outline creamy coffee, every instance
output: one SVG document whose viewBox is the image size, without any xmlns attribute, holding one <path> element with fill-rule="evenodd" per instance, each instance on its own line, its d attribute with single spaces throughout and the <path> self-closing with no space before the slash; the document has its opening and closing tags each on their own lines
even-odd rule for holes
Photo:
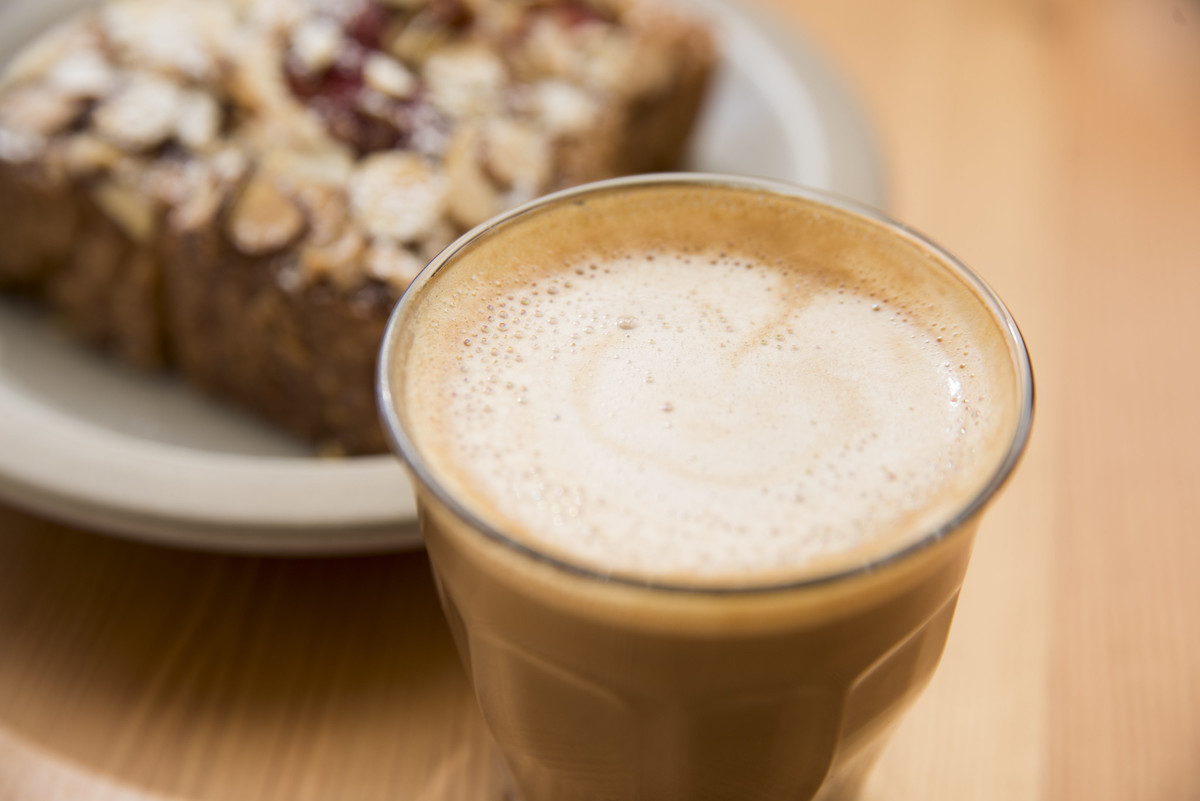
<svg viewBox="0 0 1200 801">
<path fill-rule="evenodd" d="M 995 418 L 988 404 L 994 392 L 968 325 L 978 315 L 972 295 L 931 308 L 918 280 L 905 271 L 887 273 L 852 247 L 830 263 L 827 231 L 805 243 L 802 230 L 785 237 L 788 247 L 734 239 L 735 230 L 664 243 L 656 229 L 671 228 L 676 209 L 669 206 L 639 216 L 614 242 L 548 257 L 533 246 L 526 257 L 443 277 L 432 285 L 418 321 L 405 403 L 417 444 L 434 472 L 483 519 L 533 547 L 597 572 L 653 580 L 731 583 L 779 580 L 819 559 L 894 544 L 905 528 L 912 535 L 973 482 Z M 845 225 L 835 218 L 819 221 L 825 227 Z M 903 261 L 907 244 L 893 244 Z"/>
<path fill-rule="evenodd" d="M 896 527 L 952 485 L 977 448 L 983 429 L 976 405 L 989 394 L 976 352 L 945 331 L 953 327 L 953 309 L 927 315 L 888 300 L 895 292 L 869 292 L 824 278 L 803 261 L 765 263 L 738 252 L 637 251 L 616 259 L 589 258 L 507 272 L 488 285 L 451 288 L 419 323 L 427 329 L 412 353 L 421 366 L 408 385 L 408 409 L 431 467 L 483 516 L 524 541 L 602 572 L 644 576 L 779 573 L 822 554 L 853 549 Z"/>
<path fill-rule="evenodd" d="M 402 301 L 387 333 L 381 366 L 383 407 L 393 443 L 414 474 L 423 532 L 449 622 L 483 711 L 525 801 L 796 801 L 852 798 L 889 729 L 933 673 L 946 638 L 982 508 L 1011 469 L 1028 433 L 1032 386 L 1024 349 L 999 302 L 971 273 L 927 240 L 868 212 L 791 188 L 740 180 L 679 176 L 607 183 L 544 201 L 473 233 L 433 262 Z"/>
</svg>

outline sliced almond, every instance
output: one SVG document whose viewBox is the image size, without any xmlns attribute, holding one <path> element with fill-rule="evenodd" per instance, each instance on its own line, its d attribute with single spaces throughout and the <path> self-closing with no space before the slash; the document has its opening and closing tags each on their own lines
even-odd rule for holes
<svg viewBox="0 0 1200 801">
<path fill-rule="evenodd" d="M 89 99 L 101 97 L 114 89 L 118 81 L 117 71 L 97 49 L 88 48 L 75 51 L 54 66 L 46 75 L 46 82 L 57 91 L 69 96 Z"/>
<path fill-rule="evenodd" d="M 327 280 L 339 288 L 350 289 L 362 282 L 362 260 L 366 242 L 365 238 L 355 226 L 347 227 L 339 238 L 323 246 L 311 246 L 304 248 L 300 256 L 300 263 L 304 279 L 308 281 Z"/>
<path fill-rule="evenodd" d="M 105 181 L 97 184 L 92 191 L 92 197 L 101 210 L 132 240 L 139 243 L 148 243 L 157 231 L 158 209 L 151 199 L 142 193 L 115 181 Z"/>
<path fill-rule="evenodd" d="M 404 152 L 384 152 L 373 154 L 364 159 L 350 180 L 349 188 L 352 209 L 355 217 L 372 235 L 390 237 L 403 242 L 418 240 L 433 229 L 445 209 L 446 197 L 445 177 L 426 161 L 415 154 Z"/>
<path fill-rule="evenodd" d="M 22 47 L 0 73 L 0 87 L 39 80 L 73 53 L 97 48 L 99 41 L 98 29 L 94 15 L 85 13 L 73 17 L 61 23 Z"/>
<path fill-rule="evenodd" d="M 455 222 L 465 228 L 472 227 L 488 219 L 501 210 L 501 199 L 498 191 L 488 178 L 482 166 L 482 138 L 478 126 L 471 125 L 461 127 L 448 148 L 445 159 L 445 167 L 450 186 L 448 202 L 450 215 Z"/>
<path fill-rule="evenodd" d="M 236 25 L 231 4 L 206 0 L 173 0 L 169 3 L 158 0 L 109 0 L 101 12 L 104 27 L 118 57 L 124 63 L 155 71 L 175 74 L 195 80 L 212 80 L 218 77 L 222 48 L 227 44 Z"/>
<path fill-rule="evenodd" d="M 507 70 L 499 56 L 485 46 L 463 44 L 443 48 L 432 55 L 426 64 L 424 74 L 434 106 L 452 118 L 466 118 L 486 114 L 496 107 L 503 88 L 508 81 Z"/>
<path fill-rule="evenodd" d="M 507 187 L 538 188 L 547 184 L 551 167 L 550 158 L 550 144 L 544 136 L 528 124 L 508 118 L 495 118 L 487 122 L 483 134 L 487 171 Z"/>
<path fill-rule="evenodd" d="M 215 218 L 221 206 L 224 196 L 219 180 L 210 170 L 204 169 L 192 174 L 188 192 L 170 211 L 169 222 L 172 227 L 181 231 L 197 230 L 209 226 Z"/>
<path fill-rule="evenodd" d="M 364 64 L 363 75 L 366 86 L 388 96 L 400 99 L 410 98 L 418 87 L 417 78 L 412 72 L 397 60 L 380 53 L 371 53 Z"/>
<path fill-rule="evenodd" d="M 205 152 L 215 144 L 221 128 L 221 109 L 216 100 L 208 93 L 191 89 L 182 95 L 179 105 L 175 128 L 175 134 L 180 143 L 194 152 Z"/>
<path fill-rule="evenodd" d="M 153 74 L 143 72 L 132 75 L 122 87 L 99 104 L 91 117 L 96 132 L 127 150 L 137 151 L 155 147 L 175 134 L 175 119 L 182 102 L 182 89 L 178 84 Z"/>
<path fill-rule="evenodd" d="M 240 182 L 251 166 L 248 155 L 240 148 L 231 144 L 226 144 L 207 157 L 205 161 L 219 182 L 224 185 L 232 185 Z"/>
<path fill-rule="evenodd" d="M 48 137 L 63 131 L 74 123 L 84 111 L 85 103 L 81 98 L 73 97 L 36 84 L 30 84 L 9 91 L 0 96 L 0 125 L 11 131 L 44 137 Z"/>
<path fill-rule="evenodd" d="M 344 44 L 345 36 L 342 27 L 333 19 L 326 17 L 313 17 L 302 21 L 291 33 L 291 52 L 302 71 L 310 73 L 322 72 L 334 64 Z"/>
<path fill-rule="evenodd" d="M 318 183 L 295 180 L 295 176 L 291 176 L 288 182 L 288 191 L 304 209 L 309 224 L 307 236 L 307 241 L 313 245 L 322 246 L 335 241 L 351 223 L 348 202 L 344 192 L 340 189 Z"/>
<path fill-rule="evenodd" d="M 575 67 L 577 55 L 575 46 L 566 30 L 548 16 L 539 16 L 534 22 L 513 56 L 527 78 L 570 77 Z"/>
<path fill-rule="evenodd" d="M 182 159 L 139 159 L 127 156 L 118 165 L 114 173 L 123 183 L 137 188 L 139 192 L 165 206 L 172 206 L 185 200 L 193 182 L 188 173 L 196 162 Z"/>
<path fill-rule="evenodd" d="M 427 263 L 397 241 L 389 238 L 377 238 L 368 246 L 364 260 L 364 265 L 369 276 L 388 283 L 400 290 L 405 289 Z"/>
<path fill-rule="evenodd" d="M 261 154 L 261 168 L 275 177 L 283 186 L 300 186 L 313 183 L 328 187 L 344 187 L 354 169 L 354 161 L 345 150 L 338 148 L 326 148 L 315 150 L 299 150 L 280 147 Z"/>
<path fill-rule="evenodd" d="M 236 248 L 247 255 L 260 255 L 278 251 L 296 239 L 304 228 L 305 219 L 297 205 L 281 191 L 271 179 L 259 173 L 250 179 L 230 209 L 227 231 Z"/>
<path fill-rule="evenodd" d="M 254 31 L 245 29 L 237 32 L 233 46 L 241 55 L 232 66 L 228 79 L 227 90 L 237 105 L 259 114 L 271 114 L 294 102 L 279 65 L 284 61 L 284 51 L 276 43 L 258 36 Z"/>
<path fill-rule="evenodd" d="M 196 230 L 212 224 L 227 198 L 240 190 L 243 179 L 250 167 L 246 154 L 232 145 L 227 144 L 207 155 L 204 159 L 190 159 L 185 161 L 177 173 L 178 182 L 173 207 L 169 214 L 169 224 L 177 230 Z"/>
<path fill-rule="evenodd" d="M 73 175 L 86 175 L 115 169 L 125 155 L 123 151 L 112 143 L 89 133 L 82 133 L 71 137 L 66 141 L 63 152 L 66 169 Z"/>
<path fill-rule="evenodd" d="M 47 143 L 45 137 L 26 131 L 11 130 L 0 123 L 0 160 L 12 163 L 24 163 L 32 161 L 39 157 L 45 150 Z"/>
<path fill-rule="evenodd" d="M 534 100 L 535 112 L 542 127 L 552 136 L 574 136 L 584 132 L 594 125 L 599 115 L 600 108 L 598 101 L 581 88 L 562 80 L 550 79 L 538 83 L 534 91 Z"/>
<path fill-rule="evenodd" d="M 285 57 L 277 42 L 260 36 L 260 32 L 247 29 L 240 32 L 233 46 L 238 50 L 239 56 L 229 73 L 226 88 L 235 104 L 249 113 L 239 129 L 239 134 L 263 153 L 278 148 L 316 150 L 339 147 L 317 115 L 298 102 L 288 86 L 280 66 Z"/>
<path fill-rule="evenodd" d="M 294 0 L 235 0 L 242 18 L 246 20 L 250 26 L 272 35 L 285 34 L 299 26 L 312 14 L 313 3 Z"/>
<path fill-rule="evenodd" d="M 423 65 L 430 56 L 445 46 L 451 40 L 451 35 L 437 15 L 426 9 L 420 9 L 412 18 L 390 26 L 386 30 L 383 38 L 384 49 L 394 57 L 409 65 L 416 66 Z"/>
</svg>

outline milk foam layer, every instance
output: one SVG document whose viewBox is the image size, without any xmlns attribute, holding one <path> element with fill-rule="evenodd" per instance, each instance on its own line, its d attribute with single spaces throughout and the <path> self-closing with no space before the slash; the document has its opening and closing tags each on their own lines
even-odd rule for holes
<svg viewBox="0 0 1200 801">
<path fill-rule="evenodd" d="M 599 572 L 645 576 L 768 574 L 803 565 L 820 556 L 855 549 L 916 515 L 949 486 L 984 436 L 975 403 L 982 391 L 978 359 L 945 321 L 920 318 L 897 302 L 828 280 L 797 265 L 782 267 L 731 255 L 647 253 L 532 272 L 520 280 L 461 286 L 446 296 L 443 310 L 426 318 L 409 360 L 406 399 L 417 444 L 433 470 L 477 514 L 511 536 Z"/>
</svg>

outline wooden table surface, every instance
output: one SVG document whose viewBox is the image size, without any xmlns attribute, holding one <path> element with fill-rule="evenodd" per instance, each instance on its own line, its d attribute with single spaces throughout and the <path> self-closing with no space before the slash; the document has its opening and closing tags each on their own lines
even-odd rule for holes
<svg viewBox="0 0 1200 801">
<path fill-rule="evenodd" d="M 888 164 L 893 213 L 940 240 L 983 273 L 1008 302 L 1026 333 L 1038 377 L 1038 416 L 1031 448 L 1018 474 L 986 518 L 941 670 L 885 752 L 865 799 L 1152 801 L 1200 799 L 1200 337 L 1200 4 L 1183 0 L 757 0 L 803 30 L 842 71 L 871 115 Z M 0 801 L 89 801 L 374 799 L 499 801 L 504 795 L 502 774 L 453 652 L 422 553 L 324 560 L 249 558 L 161 549 L 74 530 L 0 506 Z"/>
</svg>

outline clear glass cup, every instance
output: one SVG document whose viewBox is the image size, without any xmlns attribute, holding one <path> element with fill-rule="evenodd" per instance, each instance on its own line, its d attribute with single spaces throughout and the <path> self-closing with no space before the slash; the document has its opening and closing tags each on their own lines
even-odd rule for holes
<svg viewBox="0 0 1200 801">
<path fill-rule="evenodd" d="M 1033 373 L 1018 327 L 995 293 L 964 264 L 925 237 L 867 207 L 809 190 L 764 180 L 703 174 L 673 174 L 607 181 L 552 195 L 494 219 L 459 239 L 429 265 L 399 302 L 385 336 L 379 371 L 381 409 L 391 442 L 415 479 L 420 521 L 449 623 L 485 717 L 525 801 L 677 801 L 852 799 L 893 724 L 927 683 L 941 656 L 981 514 L 1017 464 L 1031 431 L 1033 407 Z M 507 259 L 570 250 L 594 236 L 620 236 L 621 217 L 697 194 L 711 197 L 758 195 L 842 227 L 829 236 L 877 241 L 879 258 L 897 258 L 897 269 L 931 272 L 937 291 L 959 293 L 980 309 L 989 367 L 999 386 L 990 408 L 998 421 L 978 479 L 949 506 L 930 511 L 909 535 L 840 560 L 826 560 L 783 581 L 746 581 L 743 586 L 600 574 L 588 566 L 532 546 L 490 522 L 432 471 L 406 416 L 407 357 L 416 332 L 410 322 L 429 295 L 429 286 L 451 271 L 486 269 Z M 779 220 L 751 220 L 760 238 Z M 824 234 L 796 242 L 783 235 L 779 247 L 796 249 Z M 581 200 L 601 211 L 581 214 Z"/>
</svg>

